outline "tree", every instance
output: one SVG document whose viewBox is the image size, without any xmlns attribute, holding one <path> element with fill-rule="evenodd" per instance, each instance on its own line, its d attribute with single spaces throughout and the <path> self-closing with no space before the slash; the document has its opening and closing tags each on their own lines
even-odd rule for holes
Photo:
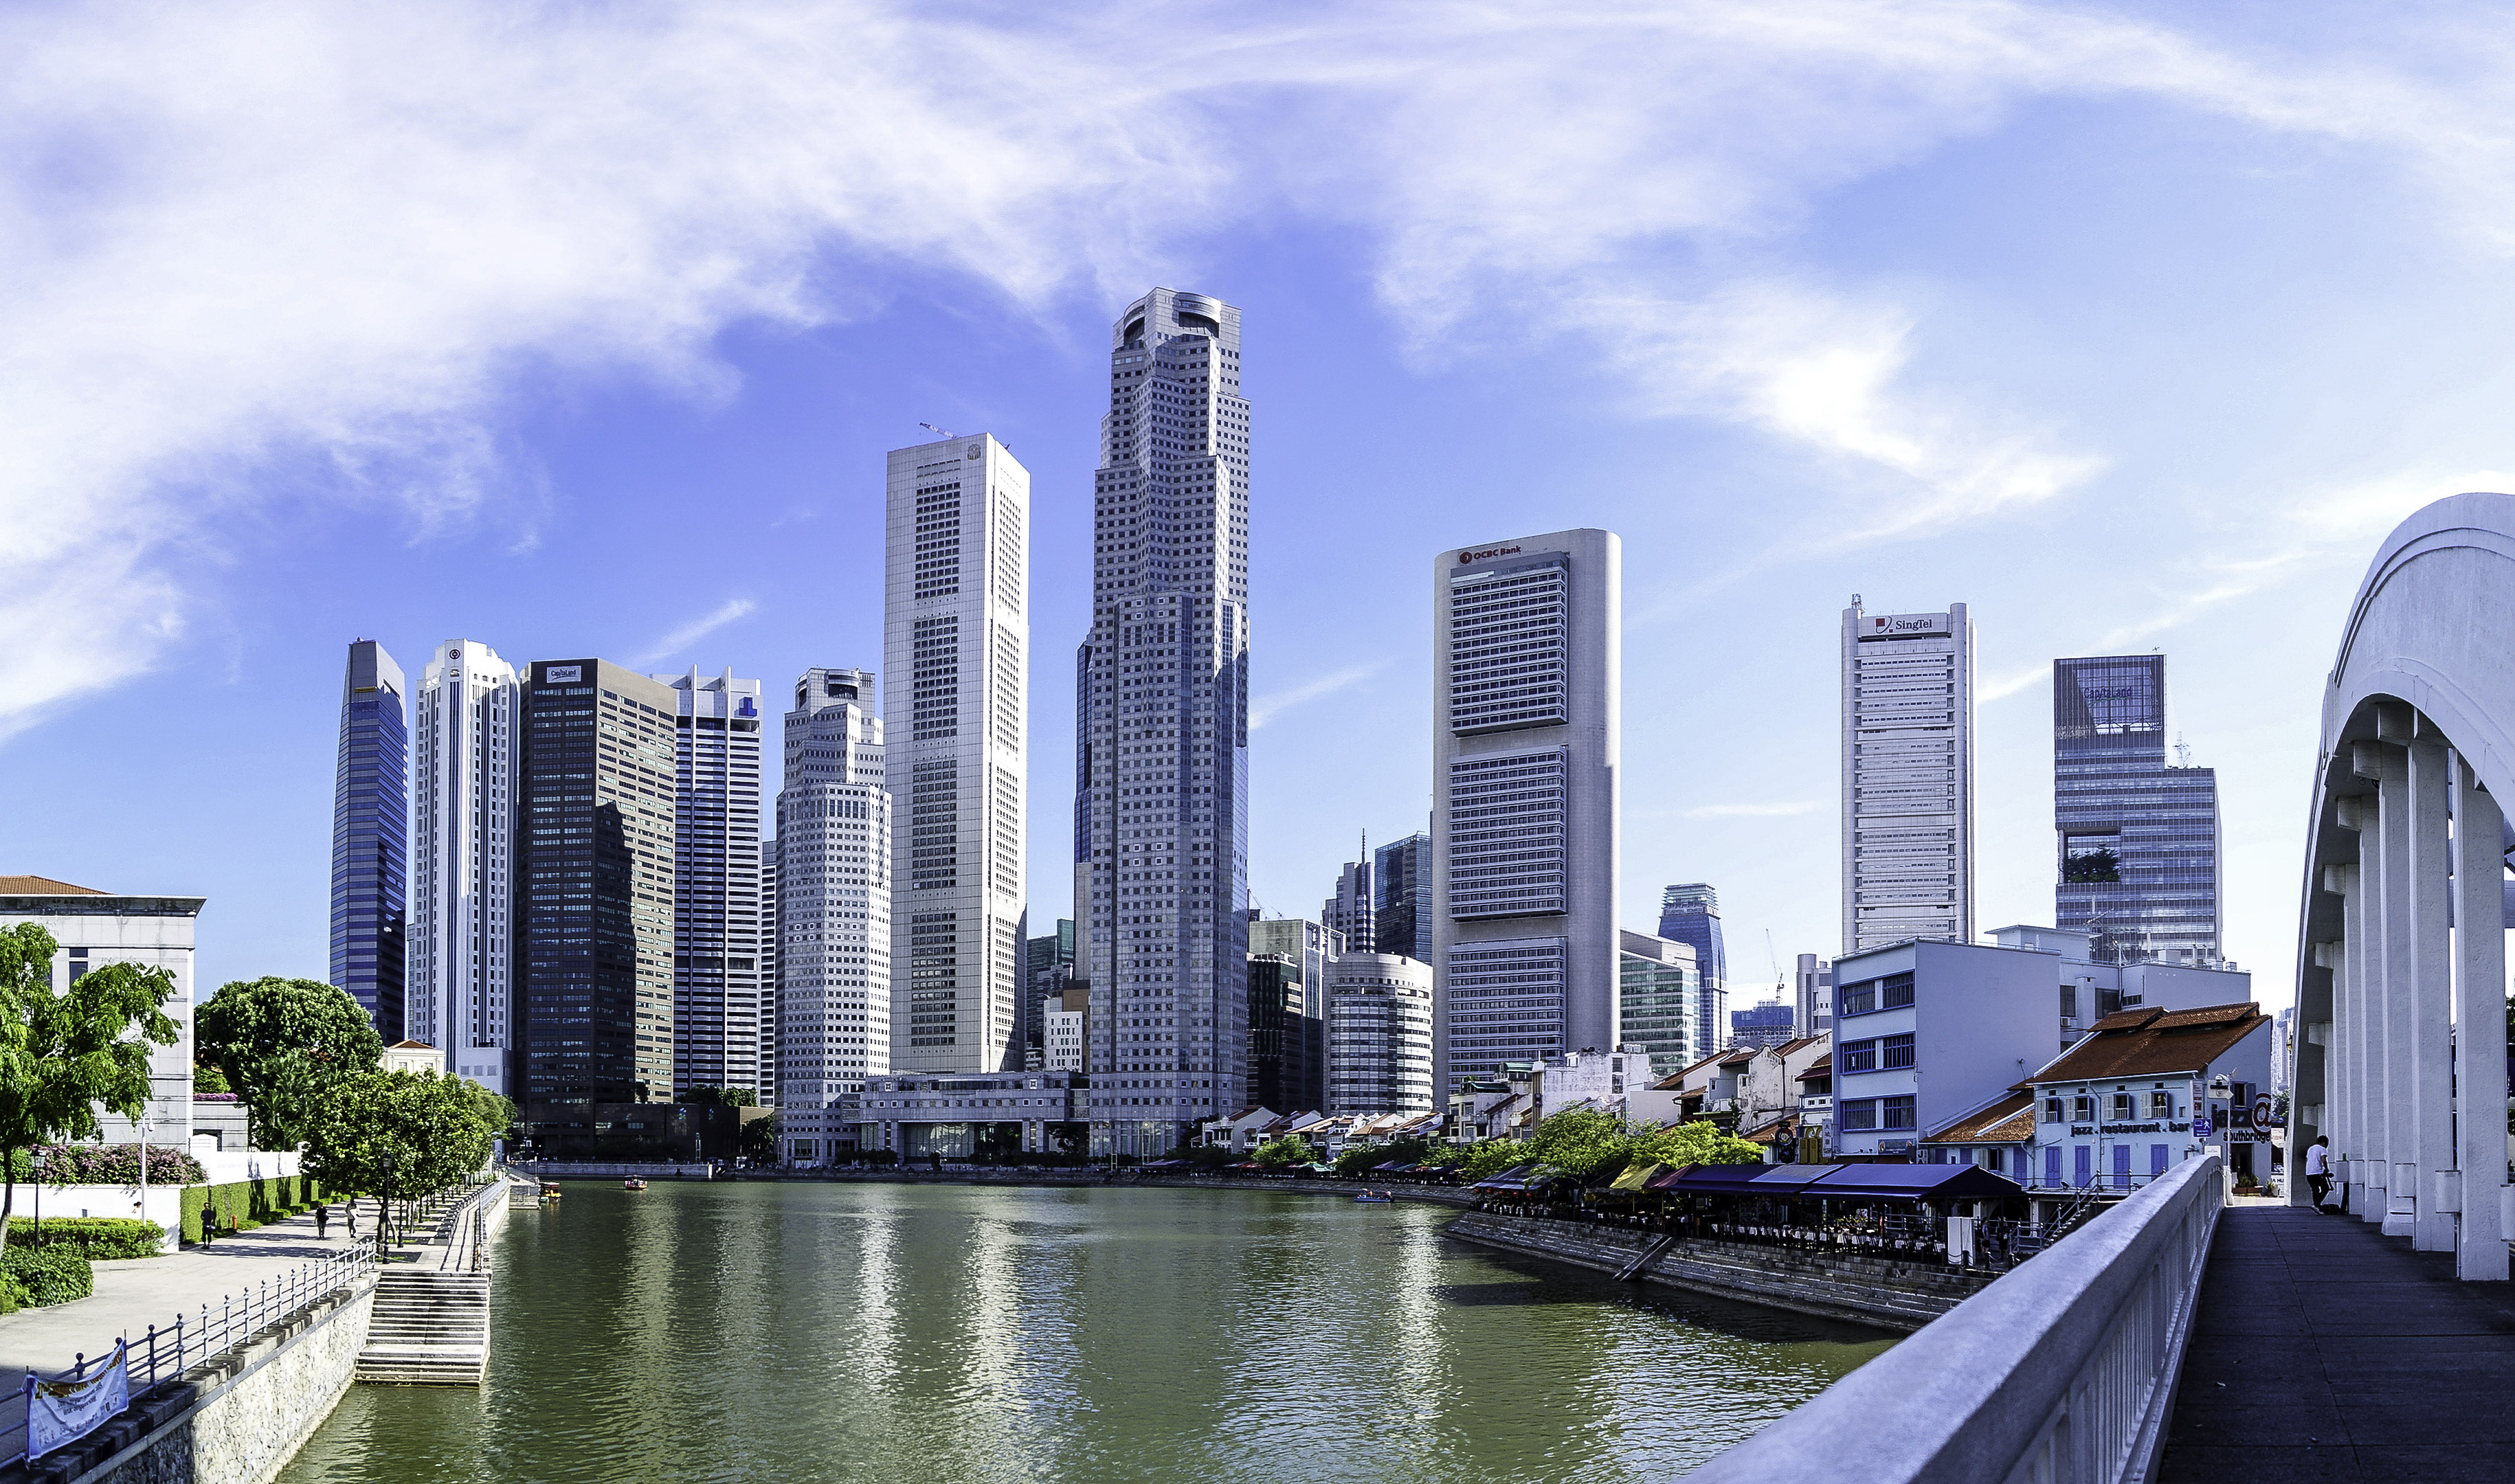
<svg viewBox="0 0 2515 1484">
<path fill-rule="evenodd" d="M 81 975 L 62 992 L 51 987 L 57 940 L 37 924 L 0 930 L 0 1252 L 5 1252 L 8 1218 L 14 1210 L 15 1166 L 21 1151 L 54 1139 L 95 1137 L 100 1132 L 98 1104 L 136 1122 L 150 1093 L 149 1046 L 174 1045 L 181 1029 L 161 1009 L 178 992 L 171 971 L 125 963 L 107 964 Z"/>
<path fill-rule="evenodd" d="M 773 1112 L 769 1116 L 744 1123 L 739 1130 L 737 1149 L 741 1157 L 756 1164 L 775 1162 L 778 1145 L 779 1116 Z"/>
<path fill-rule="evenodd" d="M 697 1087 L 689 1090 L 681 1099 L 683 1103 L 691 1105 L 716 1105 L 745 1107 L 758 1106 L 758 1094 L 750 1089 L 731 1087 Z"/>
<path fill-rule="evenodd" d="M 1567 1175 L 1583 1176 L 1624 1165 L 1629 1158 L 1629 1130 L 1622 1118 L 1604 1111 L 1578 1108 L 1550 1115 L 1539 1124 L 1523 1146 L 1527 1158 Z"/>
<path fill-rule="evenodd" d="M 1761 1162 L 1763 1152 L 1757 1145 L 1731 1135 L 1708 1121 L 1695 1121 L 1641 1133 L 1632 1141 L 1632 1155 L 1634 1163 L 1656 1163 L 1677 1166 L 1704 1164 L 1742 1164 Z"/>
<path fill-rule="evenodd" d="M 1258 1148 L 1253 1157 L 1260 1165 L 1269 1169 L 1280 1169 L 1288 1165 L 1312 1163 L 1316 1157 L 1313 1147 L 1301 1138 L 1287 1134 L 1268 1141 Z"/>
<path fill-rule="evenodd" d="M 219 1069 L 246 1107 L 253 1146 L 275 1151 L 295 1150 L 305 1139 L 312 1111 L 342 1081 L 374 1072 L 384 1046 L 370 1016 L 344 989 L 310 980 L 268 976 L 257 980 L 229 982 L 199 1010 L 195 1018 L 197 1056 Z"/>
<path fill-rule="evenodd" d="M 391 1193 L 397 1198 L 422 1196 L 454 1184 L 481 1168 L 489 1156 L 491 1138 L 506 1126 L 483 1103 L 477 1084 L 433 1072 L 369 1071 L 330 1084 L 308 1110 L 304 1137 L 307 1169 L 329 1189 L 355 1192 Z"/>
<path fill-rule="evenodd" d="M 1355 1176 L 1388 1163 L 1411 1165 L 1422 1162 L 1429 1151 L 1429 1145 L 1422 1139 L 1410 1139 L 1380 1146 L 1356 1146 L 1345 1151 L 1335 1164 L 1336 1174 L 1345 1176 Z"/>
</svg>

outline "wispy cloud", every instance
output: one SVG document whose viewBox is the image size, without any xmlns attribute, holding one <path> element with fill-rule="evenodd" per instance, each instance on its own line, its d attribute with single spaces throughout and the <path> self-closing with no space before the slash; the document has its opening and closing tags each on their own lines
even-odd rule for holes
<svg viewBox="0 0 2515 1484">
<path fill-rule="evenodd" d="M 1 402 L 0 723 L 150 666 L 181 631 L 212 539 L 289 499 L 398 506 L 416 531 L 459 533 L 514 497 L 496 453 L 506 392 L 523 377 L 631 374 L 702 399 L 730 390 L 711 348 L 730 324 L 821 322 L 884 301 L 904 265 L 1033 313 L 1085 287 L 1108 300 L 1193 264 L 1200 235 L 1263 213 L 1353 226 L 1374 254 L 1380 294 L 1430 355 L 1569 332 L 1602 348 L 1633 386 L 1633 412 L 1729 421 L 1900 487 L 1897 501 L 1852 501 L 1802 524 L 1804 542 L 1858 541 L 2036 506 L 2084 481 L 2103 450 L 1921 370 L 1910 295 L 1807 273 L 1788 245 L 1826 193 L 1989 130 L 2033 100 L 2130 94 L 2398 153 L 2494 247 L 2515 253 L 2515 95 L 2502 55 L 2409 24 L 2325 63 L 2294 48 L 2255 66 L 2153 21 L 1991 0 L 1500 6 L 1483 3 L 931 8 L 893 0 L 662 0 L 635 7 L 334 6 L 288 0 L 113 5 L 67 0 L 0 16 L 11 85 L 0 99 L 0 343 L 9 347 L 12 395 Z"/>
<path fill-rule="evenodd" d="M 758 603 L 748 598 L 736 598 L 727 600 L 717 608 L 671 631 L 657 640 L 652 648 L 641 658 L 640 663 L 650 664 L 682 654 L 704 638 L 755 611 Z"/>
<path fill-rule="evenodd" d="M 1822 805 L 1817 800 L 1796 802 L 1725 804 L 1695 806 L 1676 811 L 1680 818 L 1775 817 L 1800 815 L 1815 811 Z"/>
<path fill-rule="evenodd" d="M 1385 670 L 1390 662 L 1384 659 L 1352 667 L 1320 676 L 1295 687 L 1250 700 L 1249 724 L 1254 729 L 1261 726 L 1281 713 L 1355 685 Z"/>
</svg>

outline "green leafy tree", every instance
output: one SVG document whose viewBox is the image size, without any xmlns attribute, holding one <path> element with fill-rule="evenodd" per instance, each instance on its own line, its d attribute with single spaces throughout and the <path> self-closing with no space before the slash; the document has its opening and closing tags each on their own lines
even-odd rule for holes
<svg viewBox="0 0 2515 1484">
<path fill-rule="evenodd" d="M 104 965 L 79 976 L 65 991 L 54 991 L 52 980 L 57 941 L 39 925 L 25 924 L 0 931 L 0 1252 L 5 1252 L 8 1217 L 14 1210 L 15 1170 L 21 1151 L 52 1140 L 93 1138 L 101 1133 L 98 1105 L 134 1121 L 143 1113 L 150 1091 L 148 1047 L 173 1045 L 181 1029 L 161 1009 L 178 991 L 169 970 L 122 963 Z"/>
<path fill-rule="evenodd" d="M 457 1183 L 486 1163 L 492 1137 L 505 1127 L 484 1108 L 476 1084 L 433 1072 L 371 1071 L 332 1083 L 309 1110 L 304 1138 L 307 1168 L 326 1188 L 390 1195 L 397 1199 L 422 1196 Z"/>
<path fill-rule="evenodd" d="M 257 980 L 229 982 L 199 1010 L 195 1018 L 197 1057 L 219 1069 L 246 1108 L 252 1144 L 268 1150 L 294 1150 L 304 1141 L 314 1111 L 342 1082 L 375 1072 L 384 1045 L 367 1012 L 344 989 L 310 980 L 268 976 Z"/>
<path fill-rule="evenodd" d="M 1258 1147 L 1253 1156 L 1257 1163 L 1268 1169 L 1280 1169 L 1288 1165 L 1312 1163 L 1316 1157 L 1315 1150 L 1307 1141 L 1286 1134 Z"/>
<path fill-rule="evenodd" d="M 772 1112 L 768 1117 L 749 1121 L 740 1127 L 737 1149 L 740 1156 L 755 1163 L 773 1162 L 776 1157 L 779 1135 L 779 1116 Z"/>
<path fill-rule="evenodd" d="M 196 1062 L 193 1071 L 193 1092 L 200 1094 L 224 1094 L 232 1092 L 224 1075 L 217 1067 Z"/>
<path fill-rule="evenodd" d="M 680 1101 L 689 1105 L 713 1105 L 750 1107 L 759 1105 L 757 1093 L 749 1089 L 730 1087 L 697 1087 L 689 1090 Z"/>
<path fill-rule="evenodd" d="M 1583 1176 L 1621 1169 L 1630 1156 L 1629 1129 L 1620 1117 L 1595 1109 L 1572 1109 L 1544 1118 L 1524 1143 L 1527 1157 L 1568 1175 Z"/>
<path fill-rule="evenodd" d="M 1762 1162 L 1760 1146 L 1731 1135 L 1710 1121 L 1695 1121 L 1641 1133 L 1632 1139 L 1630 1153 L 1634 1163 L 1655 1163 L 1676 1166 L 1704 1164 L 1743 1164 Z"/>
<path fill-rule="evenodd" d="M 1484 1139 L 1467 1148 L 1457 1163 L 1463 1175 L 1470 1180 L 1480 1180 L 1513 1168 L 1535 1162 L 1526 1141 L 1504 1138 Z"/>
<path fill-rule="evenodd" d="M 1340 1175 L 1354 1176 L 1392 1162 L 1408 1165 L 1423 1162 L 1430 1145 L 1421 1139 L 1400 1141 L 1379 1146 L 1359 1146 L 1346 1150 L 1336 1162 L 1335 1169 Z"/>
</svg>

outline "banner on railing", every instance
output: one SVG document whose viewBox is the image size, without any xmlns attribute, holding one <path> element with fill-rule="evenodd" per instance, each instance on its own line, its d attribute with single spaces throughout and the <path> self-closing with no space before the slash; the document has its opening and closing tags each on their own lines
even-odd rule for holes
<svg viewBox="0 0 2515 1484">
<path fill-rule="evenodd" d="M 129 1406 L 127 1343 L 117 1340 L 110 1362 L 83 1375 L 68 1373 L 45 1379 L 31 1372 L 26 1375 L 27 1426 L 27 1457 L 30 1462 L 88 1435 Z"/>
</svg>

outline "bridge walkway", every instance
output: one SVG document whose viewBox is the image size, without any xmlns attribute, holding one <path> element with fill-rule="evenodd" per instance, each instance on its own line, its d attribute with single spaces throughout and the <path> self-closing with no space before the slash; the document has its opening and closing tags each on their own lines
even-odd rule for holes
<svg viewBox="0 0 2515 1484">
<path fill-rule="evenodd" d="M 2506 1480 L 2515 1471 L 2515 1285 L 2456 1282 L 2452 1253 L 2413 1253 L 2407 1238 L 2387 1238 L 2363 1220 L 2294 1207 L 2244 1205 L 2222 1212 L 2208 1257 L 2159 1484 L 2420 1480 Z"/>
</svg>

